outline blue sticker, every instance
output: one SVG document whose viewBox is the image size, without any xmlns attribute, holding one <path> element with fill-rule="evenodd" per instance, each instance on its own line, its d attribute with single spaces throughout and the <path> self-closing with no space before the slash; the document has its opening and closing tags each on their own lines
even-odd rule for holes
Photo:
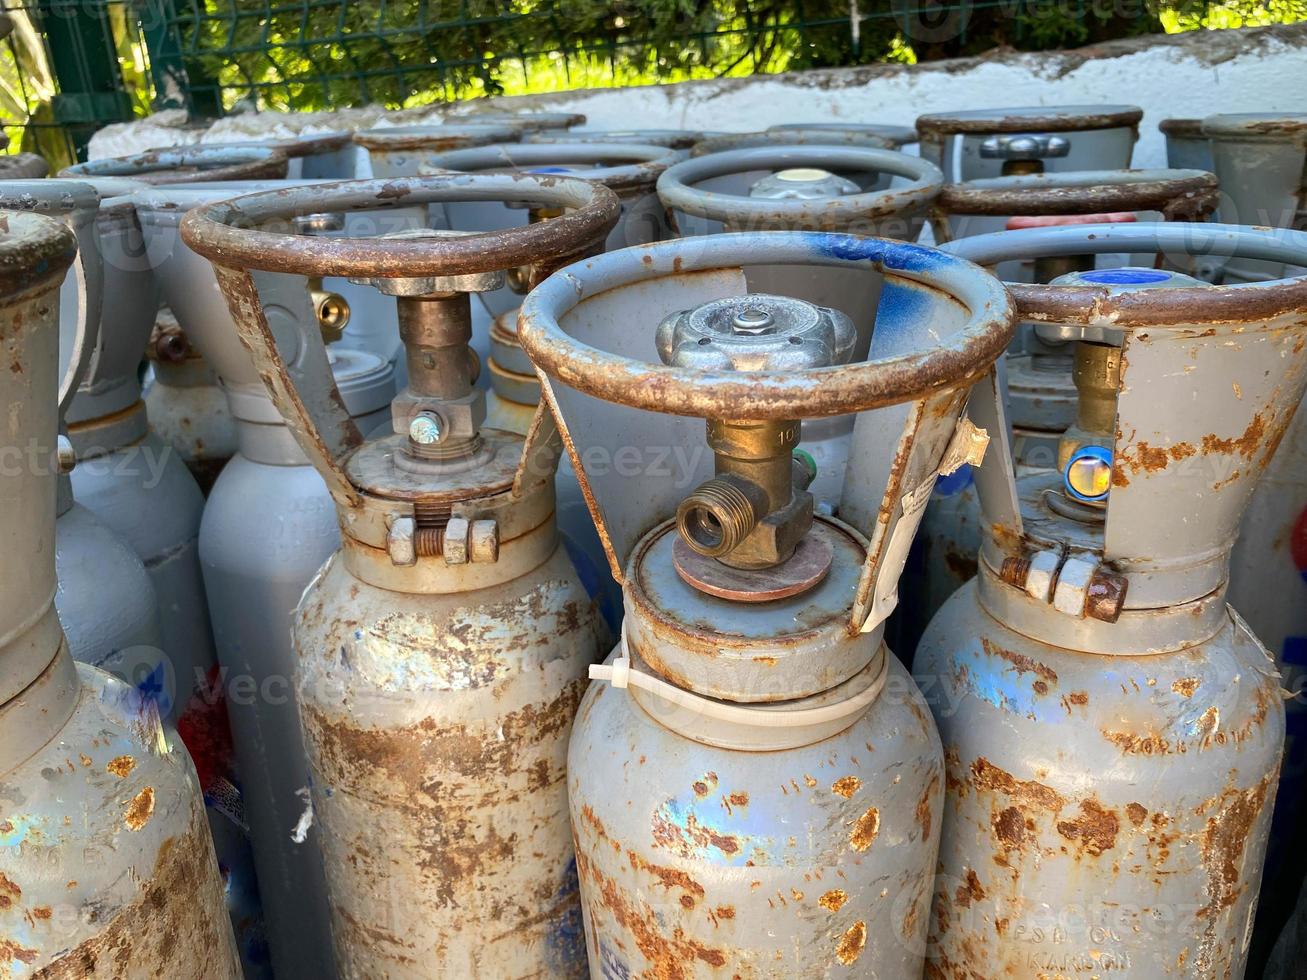
<svg viewBox="0 0 1307 980">
<path fill-rule="evenodd" d="M 1130 285 L 1149 284 L 1161 282 L 1171 279 L 1170 274 L 1162 271 L 1138 268 L 1122 268 L 1117 269 L 1086 272 L 1081 274 L 1082 281 L 1098 284 L 1111 285 Z"/>
</svg>

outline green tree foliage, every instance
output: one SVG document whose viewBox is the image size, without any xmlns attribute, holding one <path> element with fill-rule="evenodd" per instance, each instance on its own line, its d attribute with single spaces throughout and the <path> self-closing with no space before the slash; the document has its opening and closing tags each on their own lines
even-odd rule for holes
<svg viewBox="0 0 1307 980">
<path fill-rule="evenodd" d="M 253 90 L 263 104 L 302 109 L 375 101 L 395 107 L 479 95 L 728 76 L 894 60 L 929 60 L 975 54 L 1003 45 L 1029 50 L 1068 46 L 1163 29 L 1156 0 L 621 0 L 611 3 L 583 0 L 194 0 L 177 21 L 191 62 L 226 91 Z"/>
</svg>

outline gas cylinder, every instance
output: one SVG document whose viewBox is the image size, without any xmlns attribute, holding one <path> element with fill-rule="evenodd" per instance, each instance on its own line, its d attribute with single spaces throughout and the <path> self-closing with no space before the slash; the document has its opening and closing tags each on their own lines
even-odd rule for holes
<svg viewBox="0 0 1307 980">
<path fill-rule="evenodd" d="M 153 150 L 131 156 L 106 158 L 74 164 L 60 171 L 60 176 L 78 178 L 119 177 L 131 178 L 152 185 L 209 181 L 262 179 L 282 179 L 286 177 L 289 157 L 283 152 L 270 146 L 250 145 L 233 145 L 209 147 L 193 145 L 189 146 Z"/>
<path fill-rule="evenodd" d="M 329 490 L 299 450 L 271 402 L 239 337 L 210 265 L 186 246 L 176 230 L 182 214 L 196 205 L 261 190 L 295 186 L 284 182 L 218 182 L 153 189 L 136 195 L 136 204 L 163 292 L 188 325 L 190 337 L 220 371 L 225 405 L 238 428 L 239 446 L 210 491 L 198 540 L 205 590 L 214 613 L 217 651 L 240 779 L 240 795 L 267 917 L 267 944 L 278 973 L 332 974 L 330 928 L 317 835 L 291 835 L 306 807 L 308 776 L 291 682 L 290 614 L 314 572 L 339 544 Z M 393 367 L 380 354 L 344 346 L 357 340 L 374 340 L 387 353 L 396 343 L 380 343 L 374 324 L 356 338 L 352 303 L 334 290 L 338 285 L 356 298 L 366 287 L 348 285 L 344 279 L 285 277 L 268 287 L 264 295 L 284 353 L 293 360 L 306 348 L 320 349 L 328 335 L 334 339 L 328 353 L 345 405 L 365 433 L 380 426 L 394 392 Z M 323 308 L 339 313 L 326 323 Z"/>
<path fill-rule="evenodd" d="M 0 482 L 0 535 L 7 558 L 0 590 L 0 656 L 6 664 L 0 688 L 0 792 L 7 801 L 0 858 L 0 924 L 5 972 L 13 975 L 107 977 L 127 974 L 238 980 L 241 975 L 194 769 L 152 700 L 96 668 L 74 664 L 55 613 L 54 512 L 59 285 L 76 252 L 75 235 L 42 214 L 4 212 L 0 251 L 4 296 L 0 306 L 7 369 L 0 380 L 0 395 L 7 406 L 4 444 L 32 451 L 22 465 L 7 468 Z M 71 192 L 95 195 L 87 186 Z"/>
<path fill-rule="evenodd" d="M 865 146 L 782 145 L 722 151 L 680 162 L 659 179 L 658 194 L 680 236 L 768 230 L 819 230 L 872 235 L 912 241 L 918 236 L 928 208 L 942 187 L 943 176 L 935 166 L 917 157 Z M 852 356 L 860 361 L 869 348 L 882 277 L 862 266 L 840 267 L 789 264 L 776 267 L 753 266 L 749 273 L 750 290 L 786 295 L 836 309 L 853 320 L 858 335 Z M 817 464 L 817 475 L 810 489 L 820 513 L 835 515 L 844 480 L 844 470 L 854 417 L 846 414 L 811 420 L 805 427 L 805 449 Z"/>
<path fill-rule="evenodd" d="M 84 260 L 101 262 L 103 290 L 99 327 L 89 366 L 64 416 L 77 464 L 71 475 L 73 497 L 138 552 L 153 586 L 163 650 L 167 659 L 165 688 L 158 693 L 160 710 L 174 724 L 193 693 L 207 687 L 208 672 L 216 661 L 197 553 L 197 539 L 204 500 L 201 491 L 182 461 L 151 431 L 136 372 L 157 314 L 158 296 L 130 194 L 145 187 L 138 182 L 108 179 L 101 183 L 91 180 L 101 198 L 95 222 L 98 252 L 83 248 Z M 66 181 L 37 181 L 21 192 L 33 197 L 45 188 L 56 195 Z M 18 194 L 17 185 L 9 184 L 6 192 Z"/>
<path fill-rule="evenodd" d="M 935 977 L 1107 974 L 1128 978 L 1243 976 L 1284 737 L 1284 714 L 1276 669 L 1260 641 L 1226 600 L 1229 552 L 1245 505 L 1307 385 L 1301 316 L 1307 278 L 1221 288 L 1169 270 L 1127 268 L 1072 273 L 1046 285 L 1009 284 L 1021 316 L 1037 321 L 1041 334 L 1076 342 L 1077 419 L 1059 442 L 1059 468 L 1015 478 L 1008 454 L 993 452 L 975 472 L 985 528 L 978 575 L 944 604 L 919 643 L 914 671 L 939 724 L 949 771 L 928 973 Z M 959 241 L 954 251 L 986 264 L 1017 257 L 1132 251 L 1182 255 L 1204 253 L 1255 259 L 1307 254 L 1307 235 L 1227 226 L 1139 223 L 1021 230 Z M 1007 436 L 999 387 L 992 376 L 973 391 L 969 415 L 996 438 Z"/>
<path fill-rule="evenodd" d="M 957 215 L 1008 215 L 1008 228 L 1047 226 L 1062 223 L 1127 222 L 1159 216 L 1168 220 L 1203 220 L 1217 207 L 1216 178 L 1200 170 L 1126 170 L 1053 173 L 972 180 L 945 186 L 933 216 L 938 237 L 972 228 L 954 223 Z M 969 471 L 961 471 L 953 480 L 941 481 L 929 505 L 908 567 L 908 597 L 894 623 L 894 639 L 909 661 L 924 628 L 950 595 L 974 576 L 981 537 L 979 504 Z M 1013 345 L 1004 359 L 1002 379 L 1017 475 L 1056 466 L 1058 440 L 1075 415 L 1076 391 L 1072 378 L 1072 343 L 1039 337 L 1033 323 L 1020 324 Z M 1030 261 L 1007 261 L 998 266 L 999 275 L 1021 281 L 1048 282 L 1062 274 L 1124 264 L 1126 255 L 1045 255 Z"/>
<path fill-rule="evenodd" d="M 1257 929 L 1251 954 L 1252 969 L 1259 965 L 1295 900 L 1307 869 L 1307 858 L 1296 845 L 1307 803 L 1307 655 L 1307 412 L 1299 408 L 1253 495 L 1231 557 L 1230 601 L 1273 653 L 1293 699 L 1286 702 L 1287 736 Z M 1222 193 L 1218 221 L 1302 229 L 1307 211 L 1307 115 L 1271 114 L 1232 114 L 1207 117 L 1201 124 Z M 1236 257 L 1201 264 L 1203 277 L 1227 284 L 1304 274 L 1303 263 L 1253 261 Z"/>
<path fill-rule="evenodd" d="M 997 177 L 1062 172 L 1117 170 L 1129 167 L 1143 110 L 1131 105 L 1071 105 L 968 110 L 926 114 L 917 118 L 921 155 L 937 165 L 950 183 Z M 954 228 L 944 235 L 935 223 L 936 241 L 1003 230 L 1005 216 L 966 213 L 949 219 Z M 1011 282 L 1017 277 L 1004 271 L 1002 278 Z"/>
<path fill-rule="evenodd" d="M 230 133 L 212 142 L 202 138 L 198 145 L 207 148 L 242 148 L 252 146 L 267 147 L 284 153 L 288 159 L 286 174 L 287 179 L 348 179 L 358 176 L 359 166 L 365 157 L 360 147 L 355 144 L 352 134 L 347 132 L 299 133 L 293 136 L 281 136 L 270 138 L 233 141 Z"/>
<path fill-rule="evenodd" d="M 326 486 L 284 424 L 238 420 L 240 447 L 219 478 L 208 500 L 200 533 L 199 550 L 214 627 L 239 771 L 245 818 L 248 822 L 273 965 L 278 975 L 331 976 L 334 970 L 322 859 L 308 801 L 309 773 L 291 679 L 295 662 L 290 640 L 291 613 L 316 571 L 340 545 L 335 510 Z M 335 346 L 329 348 L 333 378 L 360 432 L 370 433 L 389 420 L 389 404 L 394 394 L 393 369 L 376 354 Z"/>
<path fill-rule="evenodd" d="M 896 150 L 919 141 L 915 127 L 880 123 L 855 123 L 842 121 L 825 123 L 819 122 L 800 122 L 780 124 L 769 127 L 766 132 L 772 135 L 779 135 L 787 139 L 793 134 L 800 133 L 816 135 L 826 134 L 831 135 L 848 134 L 856 136 L 871 137 L 884 141 L 887 148 Z"/>
<path fill-rule="evenodd" d="M 145 352 L 149 365 L 149 379 L 143 395 L 151 430 L 182 461 L 206 497 L 220 473 L 237 449 L 236 428 L 215 371 L 187 335 L 171 310 L 165 306 L 159 310 Z"/>
<path fill-rule="evenodd" d="M 1196 169 L 1212 172 L 1214 168 L 1210 144 L 1202 132 L 1202 119 L 1186 118 L 1170 118 L 1159 121 L 1158 128 L 1165 138 L 1167 166 L 1174 169 Z"/>
<path fill-rule="evenodd" d="M 546 130 L 561 137 L 552 143 L 484 146 L 434 155 L 428 161 L 428 168 L 474 173 L 489 170 L 566 174 L 603 184 L 617 194 L 622 208 L 619 219 L 602 246 L 607 249 L 658 241 L 672 235 L 655 189 L 662 174 L 685 155 L 674 149 L 657 144 L 568 142 L 566 131 Z M 487 425 L 526 435 L 540 401 L 540 387 L 533 368 L 517 341 L 517 310 L 526 282 L 518 270 L 514 270 L 501 290 L 479 294 L 476 298 L 493 318 L 488 331 L 489 349 L 485 362 L 491 388 L 487 397 Z M 568 460 L 559 469 L 556 503 L 557 522 L 585 583 L 597 600 L 608 624 L 616 628 L 621 618 L 621 591 L 609 575 L 607 560 Z M 524 207 L 518 202 L 449 203 L 444 210 L 448 228 L 468 232 L 546 220 L 550 213 Z"/>
<path fill-rule="evenodd" d="M 926 114 L 918 117 L 915 129 L 920 136 L 922 155 L 939 166 L 950 182 L 1019 174 L 1128 168 L 1143 111 L 1135 105 L 1069 105 L 966 110 Z"/>
<path fill-rule="evenodd" d="M 210 368 L 189 345 L 182 330 L 165 318 L 151 338 L 147 350 L 154 376 L 144 393 L 145 411 L 150 414 L 155 435 L 176 453 L 202 488 L 206 491 L 234 448 L 235 431 L 222 409 L 223 401 Z M 110 158 L 76 164 L 61 171 L 61 176 L 96 178 L 130 178 L 150 186 L 197 181 L 285 177 L 288 164 L 286 153 L 268 146 L 251 145 L 245 146 L 186 147 L 150 151 L 130 157 Z"/>
<path fill-rule="evenodd" d="M 484 397 L 471 383 L 470 292 L 499 287 L 503 270 L 530 265 L 542 274 L 595 247 L 616 221 L 619 203 L 609 190 L 587 181 L 514 175 L 445 175 L 299 187 L 200 206 L 182 219 L 182 240 L 212 261 L 240 333 L 275 404 L 337 503 L 342 542 L 305 591 L 294 617 L 295 689 L 310 767 L 313 821 L 322 844 L 338 969 L 343 977 L 576 976 L 585 970 L 562 775 L 568 734 L 603 628 L 560 543 L 552 515 L 557 439 L 544 411 L 527 437 L 483 427 Z M 365 442 L 343 409 L 320 344 L 285 356 L 263 290 L 276 278 L 251 267 L 293 275 L 350 276 L 396 296 L 410 382 L 391 404 L 394 434 Z M 467 236 L 437 231 L 386 238 L 316 239 L 249 228 L 286 227 L 294 215 L 385 208 L 397 193 L 417 208 L 455 200 L 521 200 L 565 214 L 527 227 Z"/>
<path fill-rule="evenodd" d="M 592 976 L 920 976 L 941 809 L 943 759 L 919 694 L 880 638 L 906 550 L 935 476 L 983 450 L 984 436 L 958 419 L 972 375 L 985 371 L 1009 341 L 1013 313 L 1000 284 L 974 267 L 917 246 L 849 235 L 780 231 L 719 234 L 707 250 L 695 238 L 619 250 L 576 263 L 538 286 L 524 301 L 520 330 L 625 590 L 624 637 L 581 702 L 568 756 L 568 791 Z M 886 276 L 871 353 L 849 365 L 858 334 L 847 314 L 800 299 L 749 291 L 748 267 L 786 264 L 868 268 Z M 814 514 L 812 460 L 801 453 L 801 419 L 860 412 L 839 520 Z M 624 447 L 671 447 L 672 452 L 626 470 L 582 467 L 586 454 L 622 452 Z"/>
<path fill-rule="evenodd" d="M 417 175 L 422 167 L 427 166 L 431 156 L 451 150 L 516 140 L 523 130 L 506 123 L 494 124 L 460 124 L 380 127 L 354 133 L 354 142 L 367 151 L 371 176 L 377 177 L 397 177 Z"/>
<path fill-rule="evenodd" d="M 171 313 L 183 322 L 187 364 L 194 356 L 219 378 L 222 413 L 232 418 L 280 426 L 280 416 L 267 407 L 267 397 L 244 348 L 238 342 L 210 264 L 190 252 L 178 235 L 178 223 L 193 206 L 257 191 L 315 183 L 260 180 L 219 180 L 212 182 L 151 188 L 136 194 L 134 200 L 149 259 Z M 313 276 L 308 281 L 308 291 L 317 326 L 310 331 L 307 324 L 294 328 L 337 345 L 378 355 L 393 365 L 403 362 L 403 347 L 395 337 L 395 300 L 341 278 Z M 299 233 L 328 238 L 360 233 L 354 226 L 368 216 L 335 216 L 313 213 L 296 222 Z M 390 212 L 382 220 L 362 221 L 362 233 L 381 229 L 390 233 L 422 226 L 420 215 Z M 289 307 L 279 316 L 290 324 L 290 310 L 299 311 L 303 282 L 298 280 L 285 285 L 290 290 Z M 235 422 L 230 443 L 235 443 Z"/>
<path fill-rule="evenodd" d="M 894 141 L 877 133 L 858 130 L 815 128 L 786 129 L 783 133 L 770 131 L 709 135 L 690 148 L 690 156 L 696 157 L 727 151 L 762 147 L 815 145 L 849 147 L 855 146 L 882 149 L 898 149 Z"/>
<path fill-rule="evenodd" d="M 194 540 L 183 539 L 173 547 L 158 546 L 161 534 L 189 530 L 176 518 L 187 489 L 199 496 L 181 464 L 170 467 L 165 448 L 152 444 L 138 456 L 120 449 L 106 454 L 98 441 L 134 434 L 143 420 L 134 368 L 157 294 L 147 277 L 135 214 L 120 193 L 140 186 L 117 178 L 95 178 L 86 183 L 64 179 L 6 183 L 2 188 L 7 204 L 62 215 L 79 237 L 79 254 L 75 269 L 63 282 L 61 360 L 67 361 L 59 398 L 61 422 L 81 398 L 80 420 L 67 426 L 70 434 L 57 492 L 56 566 L 65 572 L 56 599 L 74 658 L 106 669 L 151 700 L 166 722 L 175 723 L 196 763 L 224 878 L 224 888 L 247 979 L 259 976 L 266 957 L 248 843 L 243 839 L 239 809 L 224 804 L 231 784 L 230 747 L 222 705 L 211 689 L 212 641 L 189 638 L 196 619 L 208 629 L 198 565 Z M 172 604 L 200 602 L 198 614 L 172 621 L 181 627 L 182 640 L 168 634 L 158 599 L 164 589 Z M 76 481 L 67 476 L 80 451 L 87 458 L 88 478 Z M 147 533 L 130 537 L 111 522 L 120 518 Z M 161 560 L 145 566 L 144 544 L 153 546 Z M 162 515 L 157 528 L 139 524 L 150 511 Z M 194 563 L 195 579 L 186 578 L 187 562 Z M 74 503 L 74 492 L 88 501 L 88 507 Z M 199 508 L 192 515 L 198 532 Z"/>
</svg>

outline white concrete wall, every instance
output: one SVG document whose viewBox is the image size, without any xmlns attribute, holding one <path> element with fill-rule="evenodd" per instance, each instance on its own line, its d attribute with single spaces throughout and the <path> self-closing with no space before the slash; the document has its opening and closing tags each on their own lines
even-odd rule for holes
<svg viewBox="0 0 1307 980">
<path fill-rule="evenodd" d="M 914 66 L 884 65 L 629 88 L 588 90 L 489 100 L 501 106 L 565 109 L 587 114 L 587 128 L 685 128 L 749 131 L 784 122 L 859 121 L 910 124 L 922 113 L 968 108 L 1116 103 L 1136 104 L 1146 110 L 1133 165 L 1151 168 L 1165 165 L 1163 141 L 1155 126 L 1164 117 L 1200 116 L 1220 111 L 1307 111 L 1307 24 L 1130 39 L 1071 51 L 1022 54 L 1011 52 Z M 115 155 L 160 145 L 162 118 L 106 128 L 91 141 L 91 157 Z M 272 112 L 252 117 L 234 117 L 220 121 L 206 138 L 235 138 L 269 128 L 283 135 L 300 128 L 295 121 Z M 384 113 L 375 109 L 351 110 L 334 121 L 329 113 L 314 113 L 309 128 L 317 130 L 368 125 Z M 424 114 L 410 110 L 402 114 L 406 123 L 419 122 Z"/>
<path fill-rule="evenodd" d="M 1215 112 L 1262 111 L 1307 112 L 1307 24 L 1282 27 L 1195 33 L 1135 39 L 1067 52 L 1004 55 L 909 66 L 885 65 L 613 90 L 592 90 L 514 100 L 538 106 L 586 113 L 588 128 L 660 127 L 756 131 L 777 123 L 845 120 L 912 125 L 919 114 L 969 108 L 1116 103 L 1139 105 L 1145 112 L 1133 163 L 1137 167 L 1165 167 L 1164 141 L 1155 126 L 1166 117 L 1202 117 Z"/>
</svg>

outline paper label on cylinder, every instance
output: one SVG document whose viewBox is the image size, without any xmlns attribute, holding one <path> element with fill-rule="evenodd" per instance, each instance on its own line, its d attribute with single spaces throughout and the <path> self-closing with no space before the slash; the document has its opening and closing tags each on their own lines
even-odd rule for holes
<svg viewBox="0 0 1307 980">
<path fill-rule="evenodd" d="M 933 475 L 902 498 L 901 503 L 903 513 L 895 525 L 881 563 L 871 610 L 861 629 L 864 633 L 872 630 L 886 619 L 896 607 L 898 601 L 897 586 L 907 560 L 909 550 L 914 539 L 937 479 L 937 475 Z"/>
</svg>

